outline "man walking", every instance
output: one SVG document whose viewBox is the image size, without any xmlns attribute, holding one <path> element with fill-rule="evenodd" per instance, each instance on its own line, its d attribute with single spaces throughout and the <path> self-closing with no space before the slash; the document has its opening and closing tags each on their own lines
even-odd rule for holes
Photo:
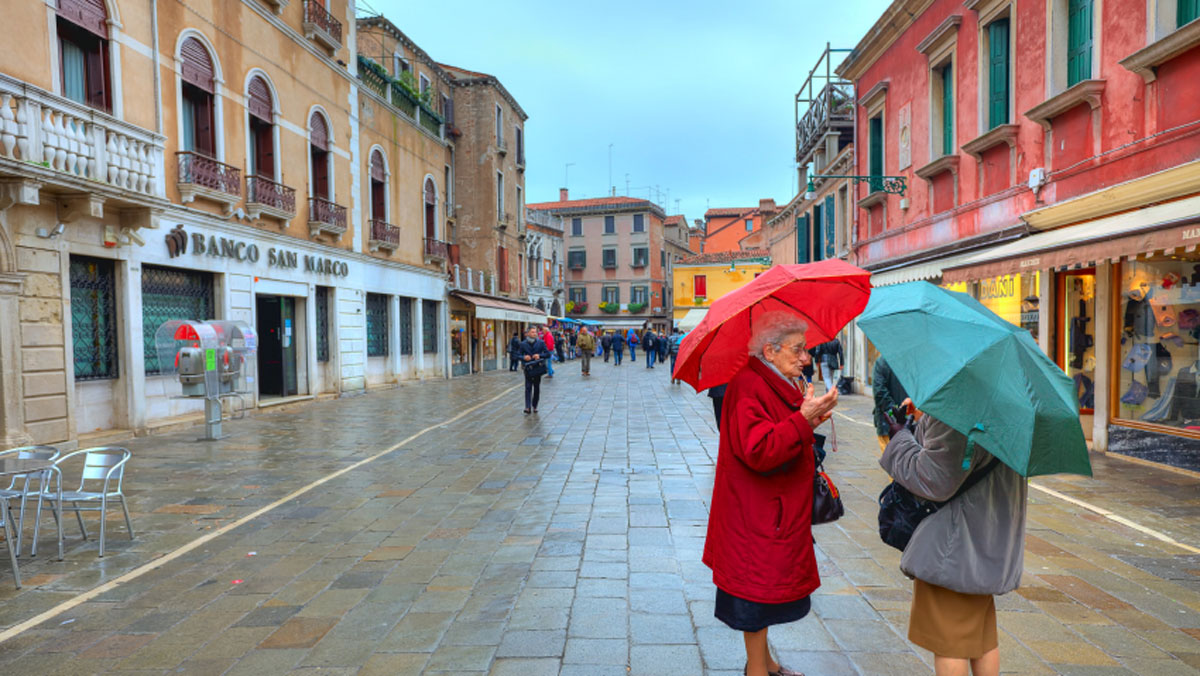
<svg viewBox="0 0 1200 676">
<path fill-rule="evenodd" d="M 546 368 L 547 370 L 546 377 L 553 378 L 554 374 L 553 361 L 553 355 L 555 347 L 555 342 L 554 337 L 549 328 L 545 328 L 541 338 L 542 342 L 550 353 L 546 361 Z"/>
<path fill-rule="evenodd" d="M 609 363 L 610 356 L 612 349 L 613 338 L 610 332 L 605 332 L 602 336 L 600 342 L 603 352 L 603 359 L 605 363 Z"/>
<path fill-rule="evenodd" d="M 651 330 L 647 330 L 641 342 L 646 358 L 646 369 L 654 369 L 653 365 L 657 354 L 657 346 L 655 333 Z"/>
<path fill-rule="evenodd" d="M 675 367 L 683 334 L 680 329 L 676 328 L 669 340 L 670 366 L 672 380 L 672 384 L 677 384 L 681 381 L 674 377 Z"/>
<path fill-rule="evenodd" d="M 519 333 L 514 332 L 514 333 L 509 343 L 507 351 L 510 359 L 509 370 L 514 372 L 517 371 L 520 360 L 519 356 L 520 344 L 521 341 Z"/>
<path fill-rule="evenodd" d="M 658 361 L 660 364 L 666 362 L 669 349 L 669 339 L 667 335 L 664 331 L 658 331 L 656 334 L 656 343 L 658 350 Z"/>
<path fill-rule="evenodd" d="M 526 339 L 520 343 L 519 356 L 524 367 L 525 383 L 525 414 L 536 413 L 540 397 L 540 385 L 542 376 L 546 373 L 546 366 L 550 360 L 551 354 L 543 340 L 538 339 L 538 330 L 534 327 L 530 327 L 526 333 Z"/>
<path fill-rule="evenodd" d="M 573 331 L 569 333 L 569 359 L 575 359 L 577 354 L 578 340 L 578 332 Z"/>
<path fill-rule="evenodd" d="M 888 415 L 897 407 L 907 407 L 911 402 L 903 386 L 883 357 L 878 357 L 875 362 L 872 373 L 872 387 L 875 404 L 873 416 L 879 444 L 882 450 L 887 448 L 891 436 Z"/>
<path fill-rule="evenodd" d="M 611 343 L 614 356 L 614 365 L 621 365 L 625 344 L 625 339 L 619 330 L 613 333 Z"/>
<path fill-rule="evenodd" d="M 625 340 L 629 347 L 631 360 L 635 363 L 637 359 L 636 351 L 639 341 L 639 337 L 636 331 L 632 328 L 627 331 L 625 336 Z"/>
<path fill-rule="evenodd" d="M 826 386 L 826 392 L 836 387 L 844 361 L 844 352 L 839 339 L 836 337 L 820 346 L 820 365 L 822 377 Z"/>
<path fill-rule="evenodd" d="M 581 373 L 585 376 L 590 376 L 590 364 L 595 348 L 595 339 L 585 326 L 580 331 L 576 340 L 576 344 L 580 352 L 581 364 Z"/>
</svg>

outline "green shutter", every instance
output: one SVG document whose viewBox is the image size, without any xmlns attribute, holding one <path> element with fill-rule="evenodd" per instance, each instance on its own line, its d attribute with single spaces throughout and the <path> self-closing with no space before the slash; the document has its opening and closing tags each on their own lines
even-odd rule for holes
<svg viewBox="0 0 1200 676">
<path fill-rule="evenodd" d="M 819 261 L 824 259 L 823 250 L 823 230 L 824 222 L 821 205 L 814 205 L 812 212 L 812 225 L 811 229 L 812 247 L 812 261 Z"/>
<path fill-rule="evenodd" d="M 1093 37 L 1092 28 L 1092 0 L 1068 0 L 1068 60 L 1067 64 L 1068 76 L 1068 87 L 1091 77 Z"/>
<path fill-rule="evenodd" d="M 1181 27 L 1200 17 L 1200 0 L 1177 0 L 1177 27 Z"/>
<path fill-rule="evenodd" d="M 955 149 L 954 136 L 954 103 L 953 70 L 952 63 L 947 63 L 941 70 L 942 104 L 942 155 L 952 155 Z"/>
<path fill-rule="evenodd" d="M 1009 122 L 1009 19 L 1002 19 L 991 23 L 988 27 L 990 51 L 989 62 L 989 129 Z"/>
<path fill-rule="evenodd" d="M 809 243 L 809 218 L 808 214 L 800 215 L 796 220 L 797 252 L 797 263 L 805 263 L 810 262 Z"/>
<path fill-rule="evenodd" d="M 882 116 L 876 116 L 869 119 L 869 146 L 868 159 L 870 176 L 879 177 L 884 176 L 883 143 L 883 123 Z M 869 188 L 871 192 L 882 190 L 883 184 L 882 179 L 874 179 L 869 182 Z"/>
<path fill-rule="evenodd" d="M 836 240 L 835 225 L 836 221 L 835 216 L 834 197 L 830 195 L 825 198 L 823 211 L 824 217 L 824 248 L 825 246 L 824 258 L 829 259 L 836 257 Z"/>
</svg>

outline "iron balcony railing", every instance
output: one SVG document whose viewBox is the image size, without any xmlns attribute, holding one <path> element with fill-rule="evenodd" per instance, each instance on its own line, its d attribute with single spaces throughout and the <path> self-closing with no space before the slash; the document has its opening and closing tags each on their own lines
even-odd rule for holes
<svg viewBox="0 0 1200 676">
<path fill-rule="evenodd" d="M 821 142 L 827 132 L 853 129 L 854 120 L 854 84 L 834 82 L 828 84 L 821 89 L 797 124 L 797 160 L 802 160 Z"/>
<path fill-rule="evenodd" d="M 241 195 L 241 169 L 225 164 L 205 155 L 188 151 L 177 152 L 179 168 L 178 183 L 196 186 L 235 197 Z"/>
<path fill-rule="evenodd" d="M 261 205 L 272 209 L 278 212 L 283 212 L 290 216 L 296 213 L 295 189 L 258 175 L 251 175 L 246 178 L 247 192 L 247 203 Z"/>
<path fill-rule="evenodd" d="M 424 251 L 426 256 L 433 258 L 448 259 L 449 255 L 449 246 L 446 242 L 432 238 L 424 238 Z"/>
<path fill-rule="evenodd" d="M 305 21 L 314 25 L 324 32 L 338 43 L 342 44 L 342 25 L 325 7 L 322 3 L 316 0 L 305 0 Z"/>
<path fill-rule="evenodd" d="M 399 227 L 378 219 L 372 219 L 370 222 L 371 227 L 370 240 L 370 244 L 380 247 L 395 249 L 399 246 L 400 232 Z"/>
<path fill-rule="evenodd" d="M 347 228 L 347 219 L 346 208 L 323 198 L 314 196 L 309 198 L 309 222 L 320 224 L 325 231 L 344 233 Z"/>
</svg>

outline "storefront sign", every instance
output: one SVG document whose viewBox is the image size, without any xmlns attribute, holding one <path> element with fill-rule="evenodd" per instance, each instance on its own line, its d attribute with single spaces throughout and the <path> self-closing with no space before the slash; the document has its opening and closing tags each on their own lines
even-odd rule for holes
<svg viewBox="0 0 1200 676">
<path fill-rule="evenodd" d="M 979 281 L 979 287 L 978 300 L 982 301 L 996 299 L 1010 298 L 1016 295 L 1016 279 L 1013 277 L 1005 277 L 1001 278 Z"/>
<path fill-rule="evenodd" d="M 228 258 L 243 262 L 258 263 L 262 256 L 261 251 L 257 244 L 213 235 L 206 236 L 201 233 L 191 233 L 190 238 L 191 251 L 194 256 L 206 256 L 212 258 Z M 267 267 L 287 269 L 302 269 L 307 273 L 345 277 L 349 274 L 348 263 L 325 257 L 307 254 L 300 254 L 295 251 L 272 247 L 267 249 Z M 165 236 L 169 256 L 173 258 L 185 254 L 189 247 L 189 238 L 182 225 L 178 225 Z"/>
</svg>

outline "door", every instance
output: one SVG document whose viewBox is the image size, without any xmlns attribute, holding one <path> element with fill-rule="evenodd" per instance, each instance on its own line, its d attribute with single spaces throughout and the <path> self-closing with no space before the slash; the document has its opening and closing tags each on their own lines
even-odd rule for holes
<svg viewBox="0 0 1200 676">
<path fill-rule="evenodd" d="M 295 310 L 295 299 L 286 296 L 257 296 L 256 306 L 259 341 L 258 364 L 260 397 L 295 396 L 298 392 L 296 365 Z"/>
<path fill-rule="evenodd" d="M 283 330 L 282 343 L 282 384 L 284 396 L 293 396 L 298 394 L 296 356 L 295 299 L 290 297 L 280 297 L 281 322 Z"/>
</svg>

